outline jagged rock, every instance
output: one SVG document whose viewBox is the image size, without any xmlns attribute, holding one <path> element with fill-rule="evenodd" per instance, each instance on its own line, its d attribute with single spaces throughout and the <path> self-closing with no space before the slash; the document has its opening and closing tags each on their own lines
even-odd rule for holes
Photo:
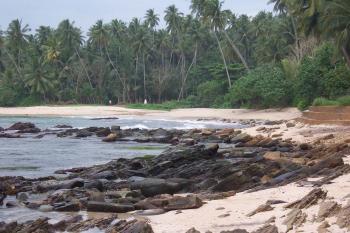
<svg viewBox="0 0 350 233">
<path fill-rule="evenodd" d="M 265 225 L 261 227 L 257 230 L 251 233 L 279 233 L 278 228 L 274 225 L 266 224 L 268 225 Z"/>
<path fill-rule="evenodd" d="M 102 192 L 103 190 L 104 192 L 104 187 L 103 182 L 102 182 L 99 180 L 89 180 L 85 182 L 84 183 L 84 189 L 96 189 Z"/>
<path fill-rule="evenodd" d="M 200 233 L 200 231 L 196 230 L 194 227 L 186 231 L 186 233 Z"/>
<path fill-rule="evenodd" d="M 335 215 L 340 211 L 341 207 L 337 202 L 333 201 L 328 201 L 330 202 L 322 202 L 320 205 L 318 213 L 318 221 L 322 221 L 326 218 L 331 217 Z"/>
<path fill-rule="evenodd" d="M 109 228 L 111 223 L 116 220 L 117 220 L 117 215 L 112 215 L 107 217 L 101 218 L 94 218 L 88 219 L 84 221 L 80 221 L 78 222 L 74 221 L 73 223 L 71 222 L 65 223 L 66 227 L 65 232 L 83 232 L 88 231 L 88 230 L 93 228 L 97 228 L 102 231 L 103 230 Z M 123 221 L 125 220 L 121 220 L 119 221 Z"/>
<path fill-rule="evenodd" d="M 336 224 L 341 228 L 346 228 L 349 232 L 350 230 L 350 220 L 349 215 L 350 217 L 350 203 L 349 203 L 344 207 L 343 207 L 337 215 L 337 219 Z"/>
<path fill-rule="evenodd" d="M 287 232 L 293 229 L 294 226 L 298 227 L 302 225 L 306 220 L 307 216 L 307 214 L 302 212 L 300 209 L 294 209 L 288 214 L 286 218 L 283 222 L 283 224 L 287 226 Z"/>
<path fill-rule="evenodd" d="M 106 137 L 101 140 L 104 142 L 113 142 L 117 141 L 118 137 L 119 136 L 115 133 L 112 133 L 110 134 Z"/>
<path fill-rule="evenodd" d="M 14 134 L 4 133 L 0 133 L 0 138 L 20 138 L 22 137 L 18 134 Z"/>
<path fill-rule="evenodd" d="M 87 130 L 88 129 L 82 129 L 76 132 L 76 137 L 79 138 L 84 138 L 92 136 L 93 134 L 92 132 Z"/>
<path fill-rule="evenodd" d="M 80 203 L 76 202 L 69 202 L 67 203 L 56 203 L 54 206 L 54 211 L 69 212 L 75 212 L 80 211 L 81 207 L 80 209 Z"/>
<path fill-rule="evenodd" d="M 20 130 L 16 133 L 26 133 L 33 134 L 41 132 L 42 131 L 38 128 L 34 127 L 35 128 L 26 128 L 22 130 Z"/>
<path fill-rule="evenodd" d="M 268 151 L 270 152 L 266 152 L 263 156 L 265 159 L 270 160 L 275 160 L 273 161 L 279 160 L 283 157 L 282 156 L 281 152 L 277 151 Z"/>
<path fill-rule="evenodd" d="M 29 129 L 36 128 L 36 127 L 33 123 L 27 122 L 18 122 L 14 124 L 7 129 L 8 130 L 24 130 Z"/>
<path fill-rule="evenodd" d="M 53 180 L 45 181 L 40 183 L 32 188 L 36 191 L 42 193 L 52 190 L 67 189 L 72 189 L 76 187 L 83 187 L 84 185 L 84 181 L 81 179 L 75 179 L 71 180 L 59 181 Z"/>
<path fill-rule="evenodd" d="M 70 125 L 63 124 L 59 125 L 54 126 L 54 128 L 61 129 L 69 129 L 74 128 Z"/>
<path fill-rule="evenodd" d="M 329 233 L 330 231 L 329 232 L 327 228 L 331 227 L 330 226 L 330 224 L 326 221 L 325 221 L 317 228 L 317 232 L 320 233 Z"/>
<path fill-rule="evenodd" d="M 168 211 L 173 210 L 192 209 L 198 208 L 202 206 L 203 204 L 202 200 L 195 196 L 191 196 L 183 197 L 179 196 L 175 196 L 167 200 L 167 205 L 163 208 Z"/>
<path fill-rule="evenodd" d="M 153 178 L 147 178 L 145 179 L 140 181 L 132 182 L 130 188 L 133 190 L 141 190 L 141 192 L 144 196 L 149 197 L 154 196 L 160 194 L 173 194 L 183 189 L 186 184 L 183 182 L 177 182 L 170 180 L 161 179 Z"/>
<path fill-rule="evenodd" d="M 224 192 L 234 190 L 238 190 L 243 185 L 247 183 L 250 179 L 250 178 L 245 175 L 241 172 L 237 172 L 227 177 L 221 181 L 216 185 L 213 187 L 213 191 L 218 192 Z"/>
<path fill-rule="evenodd" d="M 313 147 L 309 144 L 307 143 L 303 143 L 299 145 L 300 149 L 303 150 L 309 150 Z"/>
<path fill-rule="evenodd" d="M 111 204 L 113 203 L 102 202 L 90 201 L 87 204 L 87 210 L 89 211 L 96 212 L 100 212 L 119 213 L 125 213 L 131 211 L 135 210 L 134 209 L 133 205 Z"/>
<path fill-rule="evenodd" d="M 287 128 L 291 128 L 296 126 L 297 125 L 293 122 L 287 122 L 286 125 Z"/>
<path fill-rule="evenodd" d="M 266 127 L 262 126 L 260 127 L 259 127 L 255 130 L 259 132 L 262 131 L 266 130 Z"/>
<path fill-rule="evenodd" d="M 274 209 L 271 205 L 266 204 L 262 204 L 264 205 L 261 205 L 256 209 L 250 213 L 246 215 L 249 217 L 251 217 L 257 214 L 257 213 L 270 211 Z"/>
<path fill-rule="evenodd" d="M 96 132 L 96 136 L 101 137 L 105 137 L 111 134 L 111 132 L 110 128 L 106 127 L 107 128 L 103 128 L 97 131 Z"/>
<path fill-rule="evenodd" d="M 166 212 L 164 209 L 149 209 L 147 210 L 140 210 L 136 212 L 136 214 L 141 216 L 145 216 L 160 215 Z"/>
<path fill-rule="evenodd" d="M 236 230 L 228 231 L 222 231 L 219 233 L 249 233 L 247 230 L 243 229 L 234 229 Z"/>
<path fill-rule="evenodd" d="M 251 140 L 252 138 L 251 136 L 245 133 L 242 133 L 238 135 L 231 139 L 231 142 L 234 143 L 245 143 Z"/>
<path fill-rule="evenodd" d="M 285 208 L 291 208 L 302 209 L 307 208 L 318 203 L 318 201 L 326 198 L 327 194 L 327 192 L 319 188 L 316 188 L 310 192 L 304 197 L 301 199 L 287 205 Z"/>
<path fill-rule="evenodd" d="M 147 222 L 138 220 L 133 220 L 128 222 L 124 220 L 122 220 L 118 222 L 113 226 L 109 227 L 106 231 L 106 233 L 154 233 L 152 228 Z"/>
<path fill-rule="evenodd" d="M 3 204 L 3 202 L 6 198 L 8 196 L 4 193 L 0 193 L 0 206 L 4 205 Z"/>
</svg>

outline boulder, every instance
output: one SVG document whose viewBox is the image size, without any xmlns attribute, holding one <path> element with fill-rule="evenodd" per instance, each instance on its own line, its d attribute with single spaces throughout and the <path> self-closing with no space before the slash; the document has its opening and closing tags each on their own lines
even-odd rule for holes
<svg viewBox="0 0 350 233">
<path fill-rule="evenodd" d="M 327 192 L 322 190 L 321 188 L 316 188 L 310 192 L 304 197 L 301 199 L 287 205 L 285 208 L 289 208 L 300 209 L 308 208 L 313 205 L 317 204 L 319 200 L 322 200 L 326 198 L 327 194 Z"/>
<path fill-rule="evenodd" d="M 8 130 L 23 130 L 36 128 L 36 127 L 33 123 L 27 122 L 18 122 L 14 124 L 7 129 Z"/>
<path fill-rule="evenodd" d="M 96 132 L 96 136 L 101 137 L 106 137 L 111 134 L 111 132 L 110 128 L 106 127 L 107 128 L 103 128 L 97 131 Z"/>
<path fill-rule="evenodd" d="M 202 200 L 200 199 L 196 196 L 189 196 L 183 197 L 179 196 L 175 196 L 167 200 L 167 205 L 163 208 L 168 211 L 174 210 L 191 209 L 200 208 L 203 204 Z"/>
<path fill-rule="evenodd" d="M 77 179 L 61 181 L 51 180 L 41 182 L 35 186 L 34 185 L 34 190 L 41 193 L 47 192 L 51 190 L 68 189 L 72 189 L 76 187 L 83 187 L 84 185 L 84 180 L 77 178 Z"/>
<path fill-rule="evenodd" d="M 340 228 L 346 228 L 349 232 L 350 230 L 350 217 L 349 219 L 350 213 L 350 203 L 347 204 L 347 205 L 340 210 L 339 214 L 337 214 L 337 218 L 336 223 Z"/>
<path fill-rule="evenodd" d="M 85 182 L 84 185 L 84 189 L 96 189 L 102 192 L 103 190 L 104 192 L 104 187 L 103 183 L 99 180 L 89 180 Z"/>
<path fill-rule="evenodd" d="M 322 202 L 319 207 L 318 216 L 318 221 L 322 221 L 326 218 L 331 217 L 335 215 L 340 211 L 341 207 L 337 202 L 333 201 L 329 201 L 327 202 Z"/>
<path fill-rule="evenodd" d="M 245 143 L 251 140 L 252 139 L 251 136 L 245 133 L 240 133 L 242 134 L 239 134 L 231 139 L 231 142 L 234 143 Z"/>
<path fill-rule="evenodd" d="M 74 128 L 70 125 L 63 124 L 59 125 L 54 126 L 54 128 L 61 129 L 69 129 Z"/>
<path fill-rule="evenodd" d="M 104 142 L 113 142 L 117 141 L 118 137 L 119 136 L 115 133 L 112 133 L 110 134 L 106 137 L 101 140 Z"/>
<path fill-rule="evenodd" d="M 138 220 L 133 220 L 128 222 L 125 220 L 118 221 L 116 224 L 110 227 L 106 230 L 106 233 L 154 233 L 152 228 L 147 222 Z"/>
<path fill-rule="evenodd" d="M 265 159 L 270 160 L 277 161 L 275 160 L 279 160 L 283 157 L 282 156 L 281 152 L 277 151 L 268 151 L 270 152 L 266 152 L 263 156 Z"/>
<path fill-rule="evenodd" d="M 249 182 L 250 182 L 251 179 L 243 174 L 242 172 L 238 172 L 231 175 L 230 175 L 221 181 L 216 185 L 213 187 L 213 191 L 218 192 L 225 192 L 229 191 L 236 190 L 240 189 L 243 185 Z"/>
<path fill-rule="evenodd" d="M 297 125 L 293 122 L 287 122 L 286 125 L 287 128 L 291 128 L 296 126 Z"/>
<path fill-rule="evenodd" d="M 76 212 L 81 210 L 79 202 L 65 202 L 63 203 L 55 203 L 53 207 L 54 211 L 65 212 Z"/>
<path fill-rule="evenodd" d="M 29 195 L 25 192 L 21 192 L 17 194 L 16 197 L 18 201 L 23 202 L 27 201 L 29 197 Z"/>
<path fill-rule="evenodd" d="M 79 138 L 85 138 L 93 135 L 94 134 L 86 129 L 82 129 L 77 132 L 76 133 L 76 137 Z"/>
<path fill-rule="evenodd" d="M 35 128 L 28 128 L 21 130 L 18 131 L 18 133 L 26 133 L 33 134 L 41 132 L 42 131 L 38 128 L 34 127 Z"/>
<path fill-rule="evenodd" d="M 134 211 L 134 209 L 133 205 L 117 204 L 110 203 L 104 202 L 89 201 L 87 204 L 87 211 L 98 212 L 118 213 L 125 213 L 130 211 Z"/>
<path fill-rule="evenodd" d="M 194 227 L 186 231 L 186 233 L 200 233 L 200 231 L 196 230 Z"/>
<path fill-rule="evenodd" d="M 177 182 L 169 180 L 154 178 L 147 178 L 145 179 L 140 181 L 132 182 L 130 186 L 131 190 L 140 190 L 143 195 L 147 197 L 151 197 L 160 194 L 173 194 L 179 191 L 184 188 L 184 184 L 182 183 Z"/>
</svg>

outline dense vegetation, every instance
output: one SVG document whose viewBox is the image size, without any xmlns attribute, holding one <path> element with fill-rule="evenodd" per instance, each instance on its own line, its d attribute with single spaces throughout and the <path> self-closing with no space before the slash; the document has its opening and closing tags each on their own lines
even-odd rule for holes
<svg viewBox="0 0 350 233">
<path fill-rule="evenodd" d="M 297 106 L 303 108 L 313 103 L 314 99 L 321 97 L 325 100 L 331 100 L 349 94 L 350 86 L 350 2 L 341 0 L 270 0 L 275 7 L 275 13 L 261 12 L 254 17 L 233 14 L 230 10 L 223 10 L 221 0 L 192 0 L 191 9 L 193 14 L 185 15 L 178 10 L 174 4 L 165 10 L 166 29 L 158 28 L 159 16 L 151 9 L 147 11 L 143 19 L 134 18 L 129 24 L 116 19 L 107 23 L 99 21 L 92 25 L 86 37 L 80 29 L 69 20 L 64 20 L 55 28 L 42 26 L 32 33 L 29 26 L 18 20 L 12 21 L 6 30 L 0 33 L 0 105 L 6 106 L 58 103 L 105 104 L 111 99 L 114 103 L 129 103 L 131 107 L 142 107 L 141 103 L 146 99 L 151 103 L 166 102 L 160 106 L 153 104 L 147 107 L 169 109 L 179 107 L 270 107 Z"/>
</svg>

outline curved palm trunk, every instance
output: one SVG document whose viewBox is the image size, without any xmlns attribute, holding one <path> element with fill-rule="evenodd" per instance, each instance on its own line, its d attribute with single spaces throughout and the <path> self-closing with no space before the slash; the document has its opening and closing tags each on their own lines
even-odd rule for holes
<svg viewBox="0 0 350 233">
<path fill-rule="evenodd" d="M 77 49 L 75 47 L 75 51 L 83 68 L 84 69 L 84 73 L 85 72 L 89 82 L 91 88 L 93 88 L 91 80 L 85 65 L 82 61 L 82 60 L 79 53 Z"/>
<path fill-rule="evenodd" d="M 126 96 L 125 98 L 126 90 L 126 85 L 124 81 L 123 79 L 122 81 L 122 79 L 119 72 L 117 68 L 112 61 L 109 54 L 107 47 L 105 48 L 106 52 L 109 62 L 114 70 L 115 70 L 116 74 L 116 75 L 119 79 L 122 85 L 123 91 L 123 102 L 125 102 Z"/>
<path fill-rule="evenodd" d="M 215 31 L 213 33 L 215 37 L 218 44 L 219 48 L 224 64 L 225 68 L 228 81 L 229 85 L 229 88 L 231 88 L 231 81 L 228 69 L 226 60 L 223 52 L 222 47 L 220 43 L 219 39 Z"/>
<path fill-rule="evenodd" d="M 225 30 L 223 30 L 225 35 L 225 36 L 229 42 L 231 46 L 234 50 L 236 54 L 239 58 L 243 64 L 245 68 L 249 71 L 250 70 L 248 65 L 246 61 L 242 55 L 238 48 L 235 44 L 231 39 Z"/>
<path fill-rule="evenodd" d="M 190 71 L 196 62 L 197 58 L 198 46 L 198 44 L 196 43 L 194 56 L 190 65 L 185 75 L 184 80 L 182 84 L 182 86 L 178 97 L 178 101 L 180 101 L 180 98 L 183 97 L 184 88 L 186 84 L 187 79 Z"/>
<path fill-rule="evenodd" d="M 343 46 L 342 49 L 342 51 L 347 62 L 348 67 L 350 67 L 350 55 L 345 46 Z"/>
</svg>

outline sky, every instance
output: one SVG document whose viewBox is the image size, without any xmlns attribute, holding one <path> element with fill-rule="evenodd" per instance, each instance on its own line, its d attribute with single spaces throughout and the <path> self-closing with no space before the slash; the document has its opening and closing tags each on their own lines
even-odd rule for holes
<svg viewBox="0 0 350 233">
<path fill-rule="evenodd" d="M 30 28 L 35 29 L 42 25 L 56 27 L 61 20 L 65 19 L 69 19 L 75 22 L 75 26 L 80 27 L 85 33 L 97 20 L 102 19 L 105 23 L 117 18 L 122 20 L 128 22 L 134 17 L 142 19 L 148 9 L 153 8 L 160 17 L 163 18 L 166 7 L 170 5 L 175 4 L 182 13 L 190 13 L 189 7 L 191 0 L 1 0 L 0 13 L 0 29 L 5 30 L 10 22 L 14 19 L 21 19 L 23 24 L 28 24 Z M 262 10 L 272 10 L 272 6 L 267 4 L 268 0 L 226 0 L 223 9 L 229 9 L 235 13 L 240 14 L 245 14 L 252 16 Z M 164 26 L 164 21 L 162 20 L 160 27 Z"/>
</svg>

